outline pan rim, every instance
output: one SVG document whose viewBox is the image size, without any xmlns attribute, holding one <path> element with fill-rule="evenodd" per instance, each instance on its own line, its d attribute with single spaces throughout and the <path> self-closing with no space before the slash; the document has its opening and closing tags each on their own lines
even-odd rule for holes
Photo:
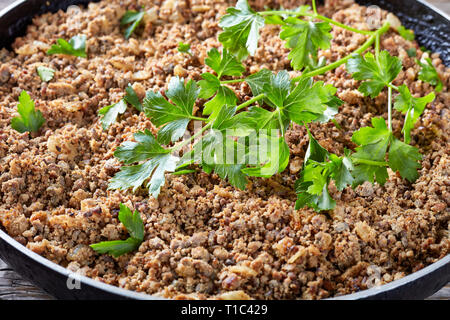
<svg viewBox="0 0 450 320">
<path fill-rule="evenodd" d="M 48 268 L 66 278 L 75 277 L 80 280 L 81 283 L 112 294 L 122 298 L 141 300 L 172 300 L 144 293 L 137 292 L 101 282 L 88 277 L 77 274 L 47 259 L 24 246 L 5 233 L 0 226 L 0 240 L 4 241 L 13 248 L 44 267 Z M 420 270 L 410 274 L 402 278 L 383 285 L 360 291 L 350 294 L 331 298 L 326 300 L 352 300 L 365 299 L 394 290 L 413 282 L 445 266 L 450 265 L 450 254 L 447 254 L 446 256 Z M 414 0 L 417 2 L 429 8 L 450 22 L 450 15 L 449 15 L 433 5 L 422 0 Z M 0 11 L 0 19 L 14 9 L 28 0 L 17 0 Z M 450 273 L 445 281 L 450 281 Z"/>
<path fill-rule="evenodd" d="M 51 270 L 67 278 L 72 277 L 87 285 L 119 296 L 123 298 L 128 298 L 138 300 L 172 300 L 134 291 L 121 288 L 113 285 L 107 284 L 73 272 L 47 259 L 24 246 L 0 229 L 0 239 L 4 241 L 15 249 L 34 261 Z M 410 274 L 402 278 L 383 285 L 360 291 L 350 294 L 331 298 L 326 300 L 356 300 L 369 298 L 378 295 L 382 293 L 391 291 L 415 281 L 433 272 L 450 264 L 450 254 L 447 254 L 446 256 L 420 270 Z"/>
</svg>

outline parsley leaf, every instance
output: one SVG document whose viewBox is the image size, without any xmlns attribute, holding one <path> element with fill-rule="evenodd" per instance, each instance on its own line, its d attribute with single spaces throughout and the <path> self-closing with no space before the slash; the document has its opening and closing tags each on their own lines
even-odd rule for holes
<svg viewBox="0 0 450 320">
<path fill-rule="evenodd" d="M 329 156 L 329 152 L 319 144 L 317 140 L 313 137 L 311 133 L 308 128 L 308 130 L 309 142 L 307 152 L 306 150 L 304 163 L 308 163 L 311 159 L 312 160 L 316 162 L 324 162 Z"/>
<path fill-rule="evenodd" d="M 129 84 L 126 89 L 126 96 L 125 94 L 124 100 L 133 106 L 139 111 L 141 112 L 143 111 L 143 107 L 141 102 L 135 91 L 131 85 L 132 84 Z"/>
<path fill-rule="evenodd" d="M 241 189 L 245 188 L 247 184 L 246 174 L 242 170 L 248 162 L 248 152 L 246 143 L 241 139 L 253 131 L 243 129 L 248 125 L 241 123 L 242 115 L 236 115 L 236 107 L 227 106 L 223 106 L 218 113 L 216 118 L 210 122 L 211 129 L 207 131 L 203 137 L 201 137 L 193 147 L 191 152 L 185 154 L 180 162 L 182 166 L 188 163 L 195 163 L 202 167 L 203 171 L 210 173 L 214 171 L 223 179 L 227 179 L 234 186 Z"/>
<path fill-rule="evenodd" d="M 441 92 L 443 88 L 443 84 L 438 73 L 434 66 L 433 66 L 431 58 L 427 58 L 422 61 L 416 60 L 417 63 L 421 66 L 421 70 L 419 72 L 419 79 L 432 85 L 435 86 L 435 91 L 437 92 Z"/>
<path fill-rule="evenodd" d="M 116 122 L 118 116 L 121 114 L 125 113 L 127 109 L 127 105 L 125 101 L 122 99 L 117 103 L 101 108 L 98 112 L 99 115 L 102 116 L 101 121 L 102 127 L 105 131 L 106 130 L 115 122 Z"/>
<path fill-rule="evenodd" d="M 98 111 L 99 116 L 102 116 L 101 121 L 103 129 L 106 130 L 114 123 L 117 121 L 118 116 L 125 113 L 127 109 L 127 102 L 134 106 L 138 111 L 142 111 L 143 109 L 142 105 L 136 93 L 130 84 L 126 89 L 126 94 L 124 98 L 117 103 L 107 106 L 103 108 Z"/>
<path fill-rule="evenodd" d="M 218 77 L 210 73 L 203 73 L 202 76 L 203 80 L 200 80 L 198 83 L 201 89 L 199 95 L 200 98 L 204 99 L 208 99 L 214 95 L 220 88 L 221 87 L 221 83 Z"/>
<path fill-rule="evenodd" d="M 158 143 L 150 131 L 146 130 L 143 132 L 139 132 L 135 134 L 135 138 L 136 142 L 126 142 L 115 151 L 115 156 L 126 164 L 144 161 L 146 162 L 136 165 L 122 167 L 120 171 L 110 180 L 109 189 L 115 189 L 126 190 L 131 188 L 134 192 L 148 180 L 146 187 L 149 188 L 149 192 L 154 198 L 158 197 L 161 188 L 165 183 L 165 172 L 174 172 L 179 159 L 171 155 L 169 150 L 162 148 Z"/>
<path fill-rule="evenodd" d="M 372 123 L 373 127 L 364 127 L 353 133 L 352 141 L 360 146 L 356 150 L 357 152 L 352 155 L 352 160 L 355 165 L 353 173 L 355 178 L 354 187 L 366 181 L 373 183 L 375 178 L 380 185 L 384 185 L 388 177 L 385 159 L 391 136 L 391 132 L 389 131 L 383 118 L 373 118 Z"/>
<path fill-rule="evenodd" d="M 128 10 L 124 15 L 122 18 L 120 23 L 122 27 L 129 26 L 125 29 L 124 34 L 125 39 L 129 39 L 134 31 L 135 31 L 142 21 L 143 18 L 145 14 L 145 11 L 140 11 L 140 12 L 132 10 Z"/>
<path fill-rule="evenodd" d="M 398 33 L 406 40 L 412 41 L 415 40 L 415 35 L 413 30 L 407 29 L 403 26 L 401 26 L 397 28 Z"/>
<path fill-rule="evenodd" d="M 52 47 L 47 51 L 47 55 L 59 54 L 70 55 L 80 57 L 87 58 L 86 47 L 86 35 L 78 35 L 71 38 L 68 43 L 65 39 L 58 39 L 56 44 L 52 45 Z"/>
<path fill-rule="evenodd" d="M 227 9 L 228 14 L 222 17 L 219 24 L 219 26 L 225 30 L 219 35 L 219 40 L 228 51 L 233 54 L 239 59 L 243 59 L 249 55 L 254 55 L 258 45 L 259 36 L 259 31 L 265 24 L 265 19 L 250 8 L 247 0 L 238 0 L 236 7 Z"/>
<path fill-rule="evenodd" d="M 341 191 L 349 185 L 352 185 L 354 180 L 352 174 L 353 166 L 347 150 L 344 157 L 339 157 L 335 154 L 331 154 L 321 146 L 308 129 L 309 140 L 309 144 L 307 152 L 305 156 L 305 164 L 299 179 L 296 183 L 296 191 L 298 198 L 296 204 L 296 210 L 308 206 L 318 211 L 334 209 L 336 203 L 330 196 L 328 189 L 331 180 L 334 180 L 337 189 Z"/>
<path fill-rule="evenodd" d="M 134 134 L 134 138 L 136 142 L 125 141 L 122 145 L 118 147 L 114 154 L 118 159 L 126 164 L 131 164 L 137 162 L 144 161 L 150 158 L 153 158 L 159 155 L 168 153 L 168 151 L 160 146 L 155 140 L 153 136 L 150 131 L 146 130 L 145 132 L 138 132 Z"/>
<path fill-rule="evenodd" d="M 93 250 L 100 254 L 110 254 L 116 258 L 121 256 L 127 253 L 137 250 L 141 242 L 133 238 L 129 238 L 125 240 L 106 241 L 95 244 L 89 245 Z"/>
<path fill-rule="evenodd" d="M 265 84 L 270 82 L 273 75 L 273 74 L 270 70 L 266 69 L 263 69 L 258 72 L 247 77 L 245 80 L 250 87 L 254 96 L 257 96 L 265 92 L 263 89 Z"/>
<path fill-rule="evenodd" d="M 219 52 L 215 47 L 208 52 L 208 56 L 205 60 L 205 64 L 207 65 L 217 73 L 217 77 L 219 80 L 223 76 L 241 76 L 245 70 L 245 68 L 241 62 L 239 61 L 225 49 L 223 51 L 222 56 Z"/>
<path fill-rule="evenodd" d="M 311 21 L 303 21 L 299 19 L 290 17 L 284 21 L 280 38 L 287 41 L 286 47 L 292 49 L 288 56 L 291 61 L 292 67 L 296 70 L 300 70 L 306 67 L 310 67 L 314 68 L 317 64 L 317 57 L 318 49 L 326 49 L 330 48 L 330 41 L 332 37 L 330 33 L 332 28 L 328 22 L 320 22 L 316 23 Z"/>
<path fill-rule="evenodd" d="M 39 130 L 45 122 L 45 119 L 42 114 L 40 110 L 36 110 L 34 102 L 26 91 L 22 91 L 19 97 L 19 103 L 17 107 L 20 117 L 14 117 L 11 121 L 11 127 L 15 130 L 21 133 L 28 132 L 38 132 Z"/>
<path fill-rule="evenodd" d="M 422 168 L 419 162 L 422 158 L 422 156 L 419 152 L 418 149 L 414 147 L 402 142 L 396 138 L 392 137 L 391 142 L 389 153 L 389 166 L 395 171 L 400 172 L 401 176 L 411 182 L 414 182 L 419 176 L 417 169 Z"/>
<path fill-rule="evenodd" d="M 412 47 L 413 48 L 410 48 L 406 50 L 409 57 L 415 57 L 417 56 L 417 52 L 416 48 Z"/>
<path fill-rule="evenodd" d="M 118 257 L 124 254 L 137 250 L 144 239 L 144 225 L 142 220 L 138 211 L 132 212 L 128 207 L 123 204 L 120 204 L 120 209 L 118 217 L 119 221 L 123 224 L 131 236 L 125 240 L 119 240 L 102 242 L 95 244 L 89 245 L 92 249 L 101 254 L 109 254 L 117 258 Z"/>
<path fill-rule="evenodd" d="M 208 99 L 216 94 L 214 98 L 206 103 L 204 104 L 203 115 L 210 115 L 210 120 L 216 117 L 220 109 L 225 105 L 235 105 L 238 100 L 234 92 L 226 86 L 221 85 L 220 80 L 222 76 L 241 76 L 245 69 L 245 68 L 238 60 L 224 49 L 222 56 L 218 50 L 214 48 L 208 52 L 208 58 L 205 59 L 205 63 L 217 73 L 217 76 L 210 73 L 204 73 L 202 76 L 203 80 L 199 81 L 200 90 L 199 97 L 204 99 Z"/>
<path fill-rule="evenodd" d="M 369 80 L 362 83 L 358 90 L 366 96 L 370 96 L 375 99 L 380 93 L 384 87 L 388 85 L 395 79 L 402 69 L 402 64 L 399 58 L 394 56 L 391 56 L 388 51 L 382 51 L 379 56 L 379 61 L 377 61 L 372 53 L 367 53 L 364 58 L 360 55 L 356 55 L 347 62 L 347 68 L 348 72 L 353 73 L 353 78 L 357 80 Z"/>
<path fill-rule="evenodd" d="M 189 43 L 186 44 L 182 42 L 179 42 L 178 47 L 178 52 L 182 53 L 186 53 L 187 54 L 192 55 L 191 46 Z"/>
<path fill-rule="evenodd" d="M 217 89 L 217 93 L 213 99 L 204 104 L 203 115 L 210 115 L 210 119 L 215 118 L 222 107 L 226 105 L 236 105 L 238 100 L 235 93 L 229 88 L 225 86 L 219 86 Z"/>
<path fill-rule="evenodd" d="M 133 214 L 131 210 L 124 204 L 120 204 L 120 210 L 118 216 L 119 221 L 123 224 L 129 233 L 131 237 L 140 241 L 144 241 L 144 235 L 145 231 L 143 222 L 139 213 L 137 210 Z"/>
<path fill-rule="evenodd" d="M 411 137 L 410 133 L 414 126 L 417 121 L 422 114 L 427 104 L 431 103 L 435 98 L 435 94 L 431 93 L 424 97 L 416 98 L 412 96 L 409 89 L 406 85 L 403 85 L 398 88 L 400 94 L 395 98 L 395 102 L 394 107 L 399 111 L 406 114 L 403 130 L 405 143 L 409 144 Z"/>
<path fill-rule="evenodd" d="M 260 149 L 259 160 L 263 164 L 255 167 L 250 167 L 242 169 L 242 172 L 250 176 L 257 177 L 265 177 L 267 178 L 279 173 L 283 172 L 287 167 L 289 163 L 290 157 L 290 150 L 284 138 L 284 137 L 271 136 L 268 132 L 267 136 L 263 137 L 260 131 L 259 141 L 260 145 L 265 139 L 266 143 L 265 144 L 268 148 L 267 152 L 263 153 L 261 158 L 261 151 Z"/>
<path fill-rule="evenodd" d="M 36 70 L 42 81 L 47 82 L 51 81 L 52 80 L 54 76 L 55 70 L 52 69 L 44 66 L 38 66 Z"/>
<path fill-rule="evenodd" d="M 354 179 L 351 173 L 354 169 L 353 164 L 350 158 L 350 152 L 347 150 L 344 157 L 339 157 L 334 154 L 330 154 L 330 159 L 334 166 L 331 171 L 331 177 L 335 182 L 336 187 L 340 192 L 347 187 L 353 185 Z"/>
<path fill-rule="evenodd" d="M 418 177 L 417 169 L 421 167 L 418 162 L 422 157 L 416 148 L 400 141 L 393 136 L 392 132 L 389 131 L 383 118 L 373 118 L 372 123 L 373 127 L 366 127 L 362 128 L 353 134 L 352 140 L 361 147 L 356 148 L 357 152 L 352 155 L 352 160 L 355 165 L 353 172 L 355 179 L 354 186 L 362 183 L 365 181 L 374 182 L 374 178 L 380 185 L 384 185 L 388 177 L 387 164 L 392 170 L 400 172 L 401 176 L 413 183 Z M 389 147 L 389 159 L 386 164 L 386 153 Z"/>
<path fill-rule="evenodd" d="M 166 95 L 174 104 L 170 103 L 158 92 L 153 92 L 149 91 L 143 103 L 143 109 L 145 114 L 151 119 L 152 123 L 159 127 L 164 126 L 159 132 L 158 137 L 158 141 L 163 144 L 167 144 L 178 141 L 184 134 L 188 124 L 192 117 L 194 105 L 199 94 L 199 90 L 195 82 L 190 79 L 185 85 L 184 78 L 174 77 L 170 81 Z"/>
<path fill-rule="evenodd" d="M 290 120 L 302 125 L 317 120 L 323 120 L 329 108 L 328 104 L 335 105 L 341 101 L 334 96 L 336 89 L 330 85 L 326 85 L 322 82 L 313 83 L 312 79 L 303 79 L 293 86 L 287 71 L 280 71 L 277 75 L 272 74 L 268 77 L 263 73 L 256 84 L 252 84 L 253 90 L 266 95 L 265 102 L 275 109 L 273 117 L 279 120 L 279 125 L 277 129 L 281 129 L 284 134 Z"/>
</svg>

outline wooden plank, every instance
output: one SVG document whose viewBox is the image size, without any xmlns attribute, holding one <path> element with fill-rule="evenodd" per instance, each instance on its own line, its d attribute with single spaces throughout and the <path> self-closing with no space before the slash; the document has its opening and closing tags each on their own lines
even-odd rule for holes
<svg viewBox="0 0 450 320">
<path fill-rule="evenodd" d="M 0 259 L 0 300 L 44 300 L 53 299 L 52 297 L 45 293 L 41 290 L 20 277 L 19 275 L 12 270 Z"/>
</svg>

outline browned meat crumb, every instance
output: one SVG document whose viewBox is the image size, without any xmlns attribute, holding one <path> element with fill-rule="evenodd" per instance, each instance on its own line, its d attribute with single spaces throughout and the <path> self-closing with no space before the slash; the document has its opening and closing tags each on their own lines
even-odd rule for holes
<svg viewBox="0 0 450 320">
<path fill-rule="evenodd" d="M 9 234 L 35 252 L 72 270 L 101 281 L 128 289 L 175 299 L 236 299 L 317 299 L 346 294 L 392 281 L 423 268 L 448 254 L 450 247 L 449 138 L 450 72 L 436 55 L 431 55 L 444 83 L 444 89 L 426 110 L 413 134 L 413 142 L 425 155 L 420 179 L 413 185 L 391 172 L 389 182 L 383 187 L 366 183 L 355 190 L 331 191 L 339 205 L 330 215 L 318 214 L 308 209 L 294 211 L 293 184 L 301 168 L 308 140 L 303 128 L 295 126 L 286 134 L 291 152 L 291 163 L 285 172 L 270 179 L 252 179 L 249 190 L 237 190 L 216 176 L 199 172 L 183 176 L 169 176 L 158 200 L 149 197 L 145 189 L 134 194 L 107 190 L 108 181 L 121 167 L 113 155 L 115 148 L 137 131 L 145 129 L 156 130 L 148 119 L 130 108 L 107 132 L 103 131 L 97 117 L 98 109 L 122 99 L 126 85 L 130 82 L 141 97 L 148 90 L 163 90 L 172 76 L 179 75 L 198 80 L 203 72 L 209 71 L 203 62 L 209 49 L 221 46 L 217 39 L 218 19 L 234 1 L 191 0 L 152 0 L 105 0 L 78 11 L 74 6 L 66 13 L 47 14 L 35 18 L 26 36 L 16 39 L 12 52 L 0 50 L 0 222 Z M 351 135 L 358 128 L 368 125 L 372 116 L 386 116 L 386 93 L 374 100 L 363 97 L 357 90 L 358 83 L 350 77 L 343 66 L 318 78 L 338 87 L 338 95 L 345 103 L 337 117 L 341 130 L 330 124 L 312 126 L 313 133 L 329 151 L 341 154 L 345 148 L 352 148 Z M 146 236 L 138 251 L 118 258 L 96 254 L 88 245 L 101 241 L 127 238 L 126 230 L 117 220 L 118 206 L 122 202 L 140 211 L 145 224 Z M 284 43 L 278 38 L 278 27 L 268 26 L 263 31 L 257 55 L 245 62 L 249 74 L 265 67 L 275 71 L 290 68 Z M 413 93 L 422 96 L 433 90 L 431 86 L 417 79 L 418 67 L 406 53 L 406 49 L 416 46 L 419 57 L 423 54 L 416 43 L 407 41 L 392 31 L 382 37 L 382 47 L 401 58 L 405 67 L 395 84 L 407 84 Z M 15 115 L 18 96 L 23 89 L 28 91 L 47 120 L 40 135 L 20 134 L 10 128 L 10 120 Z M 337 20 L 362 28 L 366 27 L 367 9 L 347 0 L 330 0 L 319 10 Z M 86 34 L 89 59 L 45 55 L 48 48 L 60 37 L 67 39 L 79 33 Z M 366 38 L 334 27 L 332 48 L 319 53 L 334 62 L 358 47 Z M 118 23 L 126 9 L 138 8 L 142 4 L 149 10 L 138 36 L 125 41 Z M 40 64 L 56 69 L 55 78 L 49 84 L 41 82 L 35 70 Z M 256 7 L 273 6 L 294 7 L 303 1 L 258 1 L 251 2 Z M 247 84 L 237 84 L 233 88 L 243 101 L 251 94 Z M 177 47 L 180 41 L 192 44 L 193 57 L 179 53 Z M 400 135 L 403 117 L 396 112 L 393 123 L 396 134 Z"/>
</svg>

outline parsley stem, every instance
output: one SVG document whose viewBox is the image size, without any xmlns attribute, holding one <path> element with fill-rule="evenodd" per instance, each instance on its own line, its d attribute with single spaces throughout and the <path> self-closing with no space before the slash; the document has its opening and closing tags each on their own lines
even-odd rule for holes
<svg viewBox="0 0 450 320">
<path fill-rule="evenodd" d="M 378 63 L 379 63 L 380 47 L 380 34 L 378 34 L 376 35 L 375 50 L 375 56 Z"/>
<path fill-rule="evenodd" d="M 361 34 L 366 35 L 372 35 L 375 33 L 372 31 L 362 30 L 351 27 L 336 21 L 321 15 L 316 13 L 315 18 L 327 22 L 336 26 L 352 32 Z"/>
<path fill-rule="evenodd" d="M 346 25 L 326 17 L 317 13 L 309 13 L 290 11 L 264 11 L 258 13 L 262 16 L 271 15 L 279 16 L 288 15 L 296 17 L 305 16 L 306 16 L 324 21 L 339 27 L 347 30 L 353 32 L 366 35 L 372 35 L 376 32 L 370 31 L 357 29 Z"/>
<path fill-rule="evenodd" d="M 208 122 L 208 119 L 207 118 L 203 118 L 194 116 L 190 116 L 190 119 L 195 120 L 206 122 Z"/>
<path fill-rule="evenodd" d="M 356 164 L 367 164 L 373 166 L 382 167 L 386 167 L 390 165 L 386 162 L 375 161 L 371 160 L 356 158 L 352 158 L 352 162 Z"/>
<path fill-rule="evenodd" d="M 266 95 L 265 94 L 261 94 L 253 98 L 238 106 L 237 105 L 236 111 L 238 111 L 244 108 L 249 106 L 254 103 L 266 97 Z"/>
<path fill-rule="evenodd" d="M 318 13 L 316 5 L 316 1 L 314 0 L 312 0 L 312 5 L 313 11 L 317 16 L 318 14 Z"/>
<path fill-rule="evenodd" d="M 389 85 L 388 90 L 388 127 L 390 132 L 392 132 L 392 89 Z"/>
<path fill-rule="evenodd" d="M 171 152 L 176 152 L 180 150 L 187 145 L 199 137 L 214 124 L 213 123 L 212 121 L 205 126 L 198 132 L 188 139 L 179 143 L 179 144 L 170 149 Z"/>
<path fill-rule="evenodd" d="M 394 90 L 399 91 L 399 88 L 391 83 L 387 86 L 393 89 Z"/>
<path fill-rule="evenodd" d="M 352 162 L 355 164 L 364 164 L 383 167 L 389 166 L 387 162 L 380 162 L 366 159 L 356 158 L 352 158 Z"/>
<path fill-rule="evenodd" d="M 243 82 L 246 80 L 244 79 L 233 79 L 235 80 L 230 80 L 220 81 L 221 84 L 230 84 Z"/>
<path fill-rule="evenodd" d="M 382 28 L 378 29 L 360 48 L 356 50 L 352 53 L 341 59 L 324 67 L 315 70 L 304 74 L 300 76 L 292 79 L 296 82 L 303 78 L 308 78 L 323 74 L 331 70 L 335 69 L 341 65 L 346 63 L 353 55 L 357 54 L 361 54 L 367 50 L 375 42 L 377 35 L 383 34 L 388 31 L 390 27 L 389 23 L 385 23 Z"/>
</svg>

